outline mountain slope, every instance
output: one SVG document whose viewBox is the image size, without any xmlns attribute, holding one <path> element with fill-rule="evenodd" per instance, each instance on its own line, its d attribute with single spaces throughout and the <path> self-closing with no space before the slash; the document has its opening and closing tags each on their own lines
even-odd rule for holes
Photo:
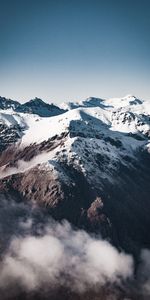
<svg viewBox="0 0 150 300">
<path fill-rule="evenodd" d="M 50 117 L 44 118 L 25 110 L 7 109 L 0 110 L 0 126 L 1 130 L 0 141 L 1 154 L 0 159 L 0 191 L 9 195 L 14 194 L 37 205 L 45 206 L 48 212 L 57 219 L 65 218 L 77 226 L 95 232 L 99 232 L 119 248 L 122 248 L 136 256 L 142 247 L 150 247 L 150 241 L 148 229 L 150 225 L 149 214 L 150 204 L 149 200 L 150 190 L 149 184 L 150 180 L 150 145 L 149 141 L 150 127 L 150 105 L 148 101 L 140 100 L 133 96 L 128 96 L 121 99 L 109 99 L 105 100 L 94 98 L 89 98 L 84 101 L 66 106 L 61 105 L 69 111 Z M 40 107 L 36 110 L 38 114 Z"/>
</svg>

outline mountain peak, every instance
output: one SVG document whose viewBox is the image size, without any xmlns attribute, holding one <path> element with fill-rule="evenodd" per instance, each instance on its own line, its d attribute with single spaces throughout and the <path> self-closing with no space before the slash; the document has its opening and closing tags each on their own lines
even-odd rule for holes
<svg viewBox="0 0 150 300">
<path fill-rule="evenodd" d="M 20 105 L 19 102 L 9 99 L 8 99 L 4 97 L 1 97 L 0 95 L 0 109 L 7 109 L 12 108 L 13 109 L 17 108 L 18 105 Z"/>
<path fill-rule="evenodd" d="M 127 94 L 124 98 L 123 96 L 123 99 L 137 99 L 137 97 L 131 94 Z"/>
<path fill-rule="evenodd" d="M 128 100 L 130 105 L 142 104 L 144 102 L 136 97 L 137 96 L 131 95 L 130 94 L 126 96 L 122 99 Z"/>
<path fill-rule="evenodd" d="M 99 106 L 103 105 L 104 100 L 100 98 L 94 97 L 88 97 L 87 99 L 83 101 L 83 104 L 89 106 Z"/>
<path fill-rule="evenodd" d="M 0 109 L 4 110 L 11 109 L 12 109 L 17 112 L 28 113 L 36 114 L 40 116 L 41 117 L 49 117 L 61 114 L 65 112 L 66 110 L 61 109 L 61 108 L 53 104 L 49 104 L 45 102 L 41 99 L 37 97 L 28 101 L 23 104 L 22 104 L 18 102 L 4 97 L 0 97 Z"/>
<path fill-rule="evenodd" d="M 39 115 L 41 117 L 48 117 L 58 115 L 64 112 L 66 112 L 62 109 L 61 109 L 57 106 L 51 103 L 51 104 L 45 102 L 41 99 L 36 97 L 37 98 L 32 99 L 29 101 L 21 105 L 20 104 L 19 111 L 26 113 L 30 113 Z"/>
<path fill-rule="evenodd" d="M 35 97 L 35 98 L 30 100 L 25 103 L 25 104 L 29 103 L 32 104 L 30 103 L 39 104 L 46 104 L 43 100 L 37 97 Z"/>
</svg>

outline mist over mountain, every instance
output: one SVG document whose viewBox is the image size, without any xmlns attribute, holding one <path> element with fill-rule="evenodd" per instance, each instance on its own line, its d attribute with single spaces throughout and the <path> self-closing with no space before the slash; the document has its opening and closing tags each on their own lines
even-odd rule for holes
<svg viewBox="0 0 150 300">
<path fill-rule="evenodd" d="M 23 104 L 0 96 L 0 246 L 1 260 L 0 289 L 4 299 L 60 299 L 60 292 L 64 300 L 87 299 L 101 300 L 150 299 L 150 268 L 149 264 L 150 252 L 150 238 L 149 234 L 150 222 L 149 214 L 150 204 L 150 102 L 130 95 L 123 98 L 101 99 L 92 97 L 79 102 L 67 102 L 57 106 L 49 104 L 38 98 Z"/>
</svg>

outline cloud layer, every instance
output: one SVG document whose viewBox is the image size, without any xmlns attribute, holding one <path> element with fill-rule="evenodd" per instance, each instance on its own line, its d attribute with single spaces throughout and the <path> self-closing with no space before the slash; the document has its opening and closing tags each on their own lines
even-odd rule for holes
<svg viewBox="0 0 150 300">
<path fill-rule="evenodd" d="M 69 289 L 73 292 L 81 293 L 90 290 L 95 290 L 105 286 L 105 284 L 122 287 L 126 281 L 134 282 L 134 287 L 138 283 L 139 294 L 150 295 L 150 251 L 145 249 L 141 251 L 141 262 L 138 268 L 136 283 L 134 276 L 134 261 L 131 255 L 120 252 L 107 241 L 102 240 L 100 236 L 94 236 L 89 234 L 83 230 L 75 230 L 67 221 L 57 222 L 50 218 L 42 209 L 32 208 L 27 204 L 23 204 L 22 201 L 16 203 L 14 199 L 0 195 L 0 251 L 1 255 L 0 264 L 0 292 L 7 295 L 2 299 L 16 299 L 14 298 L 7 298 L 8 292 L 16 295 L 20 289 L 28 293 L 40 291 L 45 288 L 56 289 L 62 287 Z"/>
<path fill-rule="evenodd" d="M 98 285 L 102 285 L 107 282 L 118 283 L 122 280 L 132 276 L 133 272 L 133 261 L 132 257 L 123 253 L 119 253 L 116 249 L 107 242 L 100 239 L 92 237 L 84 231 L 80 230 L 76 231 L 71 228 L 70 224 L 66 221 L 62 224 L 53 221 L 45 226 L 44 231 L 39 229 L 38 235 L 35 236 L 29 233 L 33 222 L 27 221 L 29 222 L 20 225 L 25 227 L 26 233 L 24 237 L 14 237 L 11 242 L 8 250 L 3 259 L 1 264 L 0 285 L 2 288 L 6 282 L 12 284 L 15 280 L 29 290 L 34 290 L 46 283 L 51 285 L 55 285 L 59 284 L 72 286 L 72 288 L 83 292 L 87 286 L 92 287 Z"/>
</svg>

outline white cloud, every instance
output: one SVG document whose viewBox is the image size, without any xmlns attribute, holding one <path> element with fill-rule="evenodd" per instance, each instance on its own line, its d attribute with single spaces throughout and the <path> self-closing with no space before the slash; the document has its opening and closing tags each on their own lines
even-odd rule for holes
<svg viewBox="0 0 150 300">
<path fill-rule="evenodd" d="M 17 237 L 13 239 L 8 250 L 1 263 L 0 284 L 1 287 L 5 286 L 5 282 L 12 284 L 16 281 L 28 290 L 34 290 L 40 287 L 45 283 L 51 285 L 49 286 L 60 284 L 67 286 L 71 284 L 72 289 L 83 291 L 88 287 L 93 287 L 97 285 L 101 286 L 107 282 L 114 283 L 120 283 L 121 279 L 125 279 L 133 276 L 133 261 L 132 257 L 123 253 L 119 253 L 116 249 L 107 242 L 100 239 L 92 237 L 84 231 L 80 230 L 76 231 L 72 229 L 68 222 L 64 222 L 63 224 L 53 222 L 45 227 L 43 234 L 38 236 L 28 235 L 19 238 Z"/>
</svg>

